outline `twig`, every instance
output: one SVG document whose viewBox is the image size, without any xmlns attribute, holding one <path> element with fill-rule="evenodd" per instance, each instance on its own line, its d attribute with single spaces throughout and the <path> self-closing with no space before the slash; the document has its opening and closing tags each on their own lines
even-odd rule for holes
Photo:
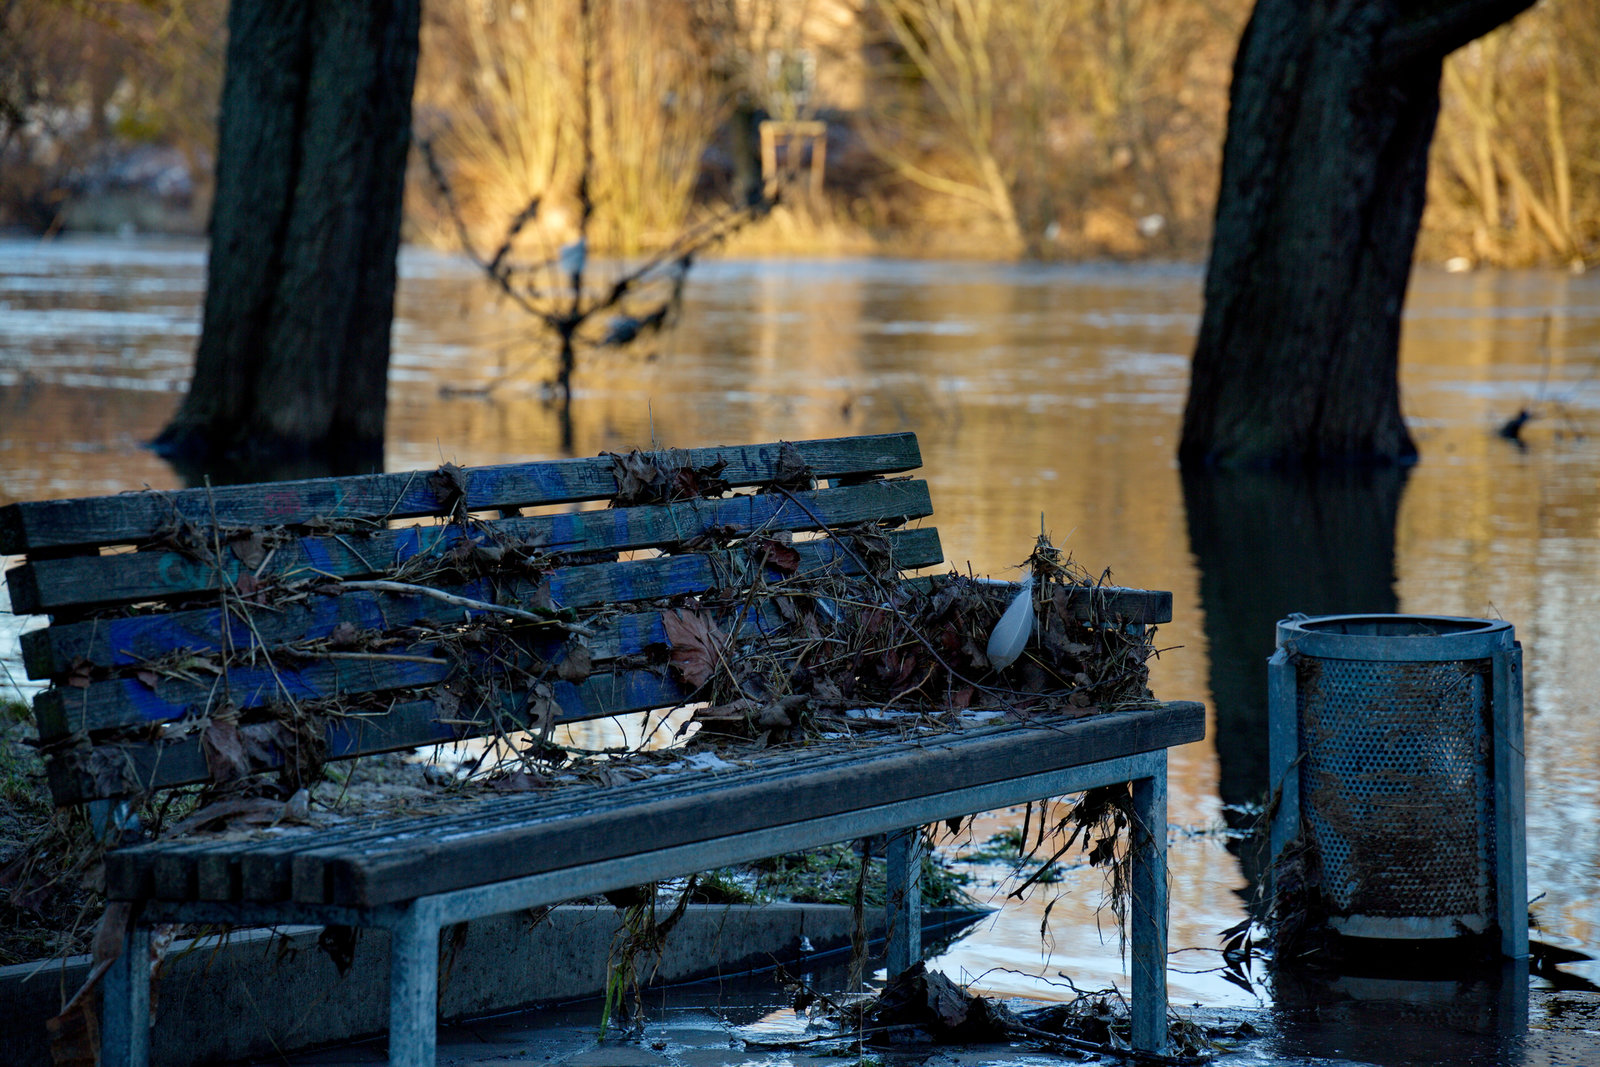
<svg viewBox="0 0 1600 1067">
<path fill-rule="evenodd" d="M 1128 1048 L 1120 1048 L 1107 1044 L 1102 1044 L 1034 1028 L 1017 1020 L 1010 1020 L 1005 1024 L 1007 1030 L 1035 1040 L 1060 1045 L 1079 1051 L 1133 1060 L 1137 1062 L 1181 1067 L 1202 1062 L 1198 1057 L 1172 1055 Z"/>
<path fill-rule="evenodd" d="M 495 613 L 545 625 L 549 625 L 583 636 L 595 636 L 592 628 L 560 619 L 555 612 L 544 609 L 533 611 L 481 601 L 420 585 L 390 581 L 374 580 L 370 581 L 342 581 L 339 588 L 357 591 L 387 592 L 403 595 L 423 595 L 456 606 L 488 613 Z"/>
<path fill-rule="evenodd" d="M 451 661 L 445 658 L 420 655 L 325 651 L 319 653 L 320 657 L 330 659 L 367 660 L 422 663 L 426 664 L 449 665 Z"/>
</svg>

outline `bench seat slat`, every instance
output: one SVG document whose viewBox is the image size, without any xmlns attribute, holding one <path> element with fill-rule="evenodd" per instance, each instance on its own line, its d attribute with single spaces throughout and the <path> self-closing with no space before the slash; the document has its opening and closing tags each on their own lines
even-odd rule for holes
<svg viewBox="0 0 1600 1067">
<path fill-rule="evenodd" d="M 1204 734 L 1204 710 L 1200 704 L 1163 704 L 1159 709 L 1099 715 L 1051 728 L 997 731 L 903 746 L 867 746 L 870 752 L 822 774 L 808 774 L 803 766 L 785 768 L 745 785 L 715 783 L 704 791 L 654 806 L 605 810 L 529 830 L 518 827 L 483 834 L 468 830 L 446 837 L 339 857 L 323 857 L 326 902 L 372 907 L 435 892 L 502 880 L 653 847 L 696 842 L 778 824 L 816 818 L 1007 778 L 1019 772 L 1078 765 L 1200 740 Z"/>
<path fill-rule="evenodd" d="M 897 522 L 926 517 L 933 512 L 925 481 L 877 482 L 844 488 L 802 492 L 745 494 L 665 505 L 510 518 L 482 522 L 469 532 L 458 524 L 375 530 L 371 534 L 305 537 L 277 547 L 258 575 L 225 547 L 221 554 L 221 579 L 215 564 L 173 550 L 35 560 L 7 572 L 15 612 L 22 615 L 215 593 L 224 580 L 230 590 L 248 573 L 259 579 L 303 580 L 323 576 L 358 578 L 383 573 L 415 557 L 441 558 L 469 536 L 479 544 L 535 544 L 548 553 L 645 549 L 680 543 L 714 527 L 744 533 L 764 528 L 800 531 L 849 526 L 866 521 Z"/>
<path fill-rule="evenodd" d="M 403 846 L 406 840 L 440 837 L 464 830 L 493 831 L 521 825 L 535 818 L 550 822 L 582 814 L 596 806 L 596 787 L 569 786 L 550 794 L 540 793 L 482 799 L 464 811 L 445 817 L 401 822 L 379 817 L 370 823 L 322 829 L 317 832 L 317 842 L 342 854 Z M 253 856 L 257 877 L 251 891 L 254 899 L 272 899 L 291 879 L 291 859 L 307 850 L 306 842 L 291 835 L 243 841 L 180 841 L 148 848 L 198 854 L 200 861 L 201 900 L 239 900 L 239 857 Z M 661 775 L 627 788 L 636 800 L 648 799 L 653 803 L 697 794 L 728 772 L 698 772 L 690 774 Z M 834 750 L 779 757 L 774 765 L 789 766 L 785 761 L 802 760 L 810 772 L 847 763 L 859 757 L 859 752 Z M 142 883 L 129 882 L 113 893 L 131 897 L 150 892 L 147 869 L 119 868 L 122 877 L 147 880 Z M 309 895 L 297 892 L 296 899 L 311 900 L 322 891 Z M 402 717 L 409 713 L 404 706 L 395 710 Z M 304 877 L 304 867 L 294 877 Z"/>
<path fill-rule="evenodd" d="M 440 513 L 440 501 L 429 483 L 429 470 L 354 477 L 316 479 L 247 486 L 227 486 L 162 493 L 144 492 L 92 498 L 22 503 L 0 507 L 0 554 L 21 554 L 44 550 L 142 543 L 177 514 L 197 525 L 210 526 L 213 518 L 228 526 L 290 525 L 332 521 L 407 518 Z M 608 499 L 618 492 L 612 462 L 608 456 L 470 468 L 465 505 L 471 511 Z M 914 433 L 889 434 L 795 442 L 791 446 L 817 478 L 899 473 L 922 465 Z M 727 460 L 720 477 L 737 487 L 764 484 L 782 478 L 782 442 L 687 449 L 688 463 L 698 468 Z"/>
<path fill-rule="evenodd" d="M 1200 740 L 1205 726 L 1202 705 L 1176 702 L 1045 725 L 1011 724 L 907 742 L 871 742 L 854 751 L 765 757 L 752 767 L 724 773 L 681 775 L 617 787 L 563 790 L 563 795 L 484 801 L 467 814 L 410 820 L 352 833 L 325 831 L 263 843 L 232 843 L 240 862 L 241 891 L 255 900 L 292 891 L 297 902 L 368 907 L 628 854 L 643 848 L 681 844 L 938 793 L 948 789 L 1001 780 L 1024 770 L 1034 772 L 1122 756 Z M 231 849 L 200 842 L 181 842 L 115 851 L 107 859 L 108 888 L 113 899 L 126 899 L 164 884 L 199 887 L 194 871 L 227 855 Z M 157 857 L 165 857 L 167 875 L 157 877 Z M 248 872 L 267 876 L 262 883 L 248 884 Z M 191 871 L 177 878 L 171 872 L 188 863 Z"/>
</svg>

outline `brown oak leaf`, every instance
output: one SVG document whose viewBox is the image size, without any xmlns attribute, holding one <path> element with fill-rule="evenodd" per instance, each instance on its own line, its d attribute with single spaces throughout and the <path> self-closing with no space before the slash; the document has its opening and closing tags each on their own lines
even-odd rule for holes
<svg viewBox="0 0 1600 1067">
<path fill-rule="evenodd" d="M 715 625 L 695 611 L 680 608 L 664 612 L 662 616 L 663 627 L 671 650 L 670 662 L 686 685 L 696 689 L 705 684 L 715 672 L 726 638 Z"/>
<path fill-rule="evenodd" d="M 557 667 L 557 674 L 562 680 L 576 684 L 588 678 L 592 671 L 592 656 L 589 648 L 577 639 L 567 642 L 564 654 Z"/>
</svg>

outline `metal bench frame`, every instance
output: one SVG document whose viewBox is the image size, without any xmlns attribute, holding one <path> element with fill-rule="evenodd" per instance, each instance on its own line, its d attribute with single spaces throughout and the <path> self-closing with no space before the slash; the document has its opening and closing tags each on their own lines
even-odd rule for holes
<svg viewBox="0 0 1600 1067">
<path fill-rule="evenodd" d="M 147 901 L 139 905 L 124 934 L 122 953 L 106 973 L 102 1033 L 103 1062 L 114 1067 L 146 1067 L 150 1057 L 151 926 L 167 922 L 200 922 L 245 925 L 308 924 L 382 928 L 391 934 L 389 1063 L 395 1067 L 430 1067 L 435 1063 L 440 932 L 446 926 L 489 915 L 544 905 L 773 855 L 878 834 L 891 833 L 888 904 L 889 973 L 896 973 L 920 958 L 920 827 L 947 819 L 1111 784 L 1133 783 L 1131 950 L 1133 1047 L 1160 1053 L 1166 1044 L 1167 871 L 1166 866 L 1167 752 L 1159 750 L 1076 766 L 696 843 L 646 851 L 507 881 L 421 897 L 405 904 L 365 909 L 285 903 Z"/>
</svg>

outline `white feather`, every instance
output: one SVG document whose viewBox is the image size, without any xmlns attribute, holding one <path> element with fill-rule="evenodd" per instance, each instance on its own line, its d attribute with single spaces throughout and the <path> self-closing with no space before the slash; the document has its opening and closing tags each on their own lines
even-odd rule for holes
<svg viewBox="0 0 1600 1067">
<path fill-rule="evenodd" d="M 991 634 L 987 647 L 987 657 L 994 669 L 1003 670 L 1019 657 L 1034 629 L 1035 619 L 1033 596 L 1034 577 L 1031 570 L 1021 581 L 1019 590 L 1000 618 Z"/>
</svg>

